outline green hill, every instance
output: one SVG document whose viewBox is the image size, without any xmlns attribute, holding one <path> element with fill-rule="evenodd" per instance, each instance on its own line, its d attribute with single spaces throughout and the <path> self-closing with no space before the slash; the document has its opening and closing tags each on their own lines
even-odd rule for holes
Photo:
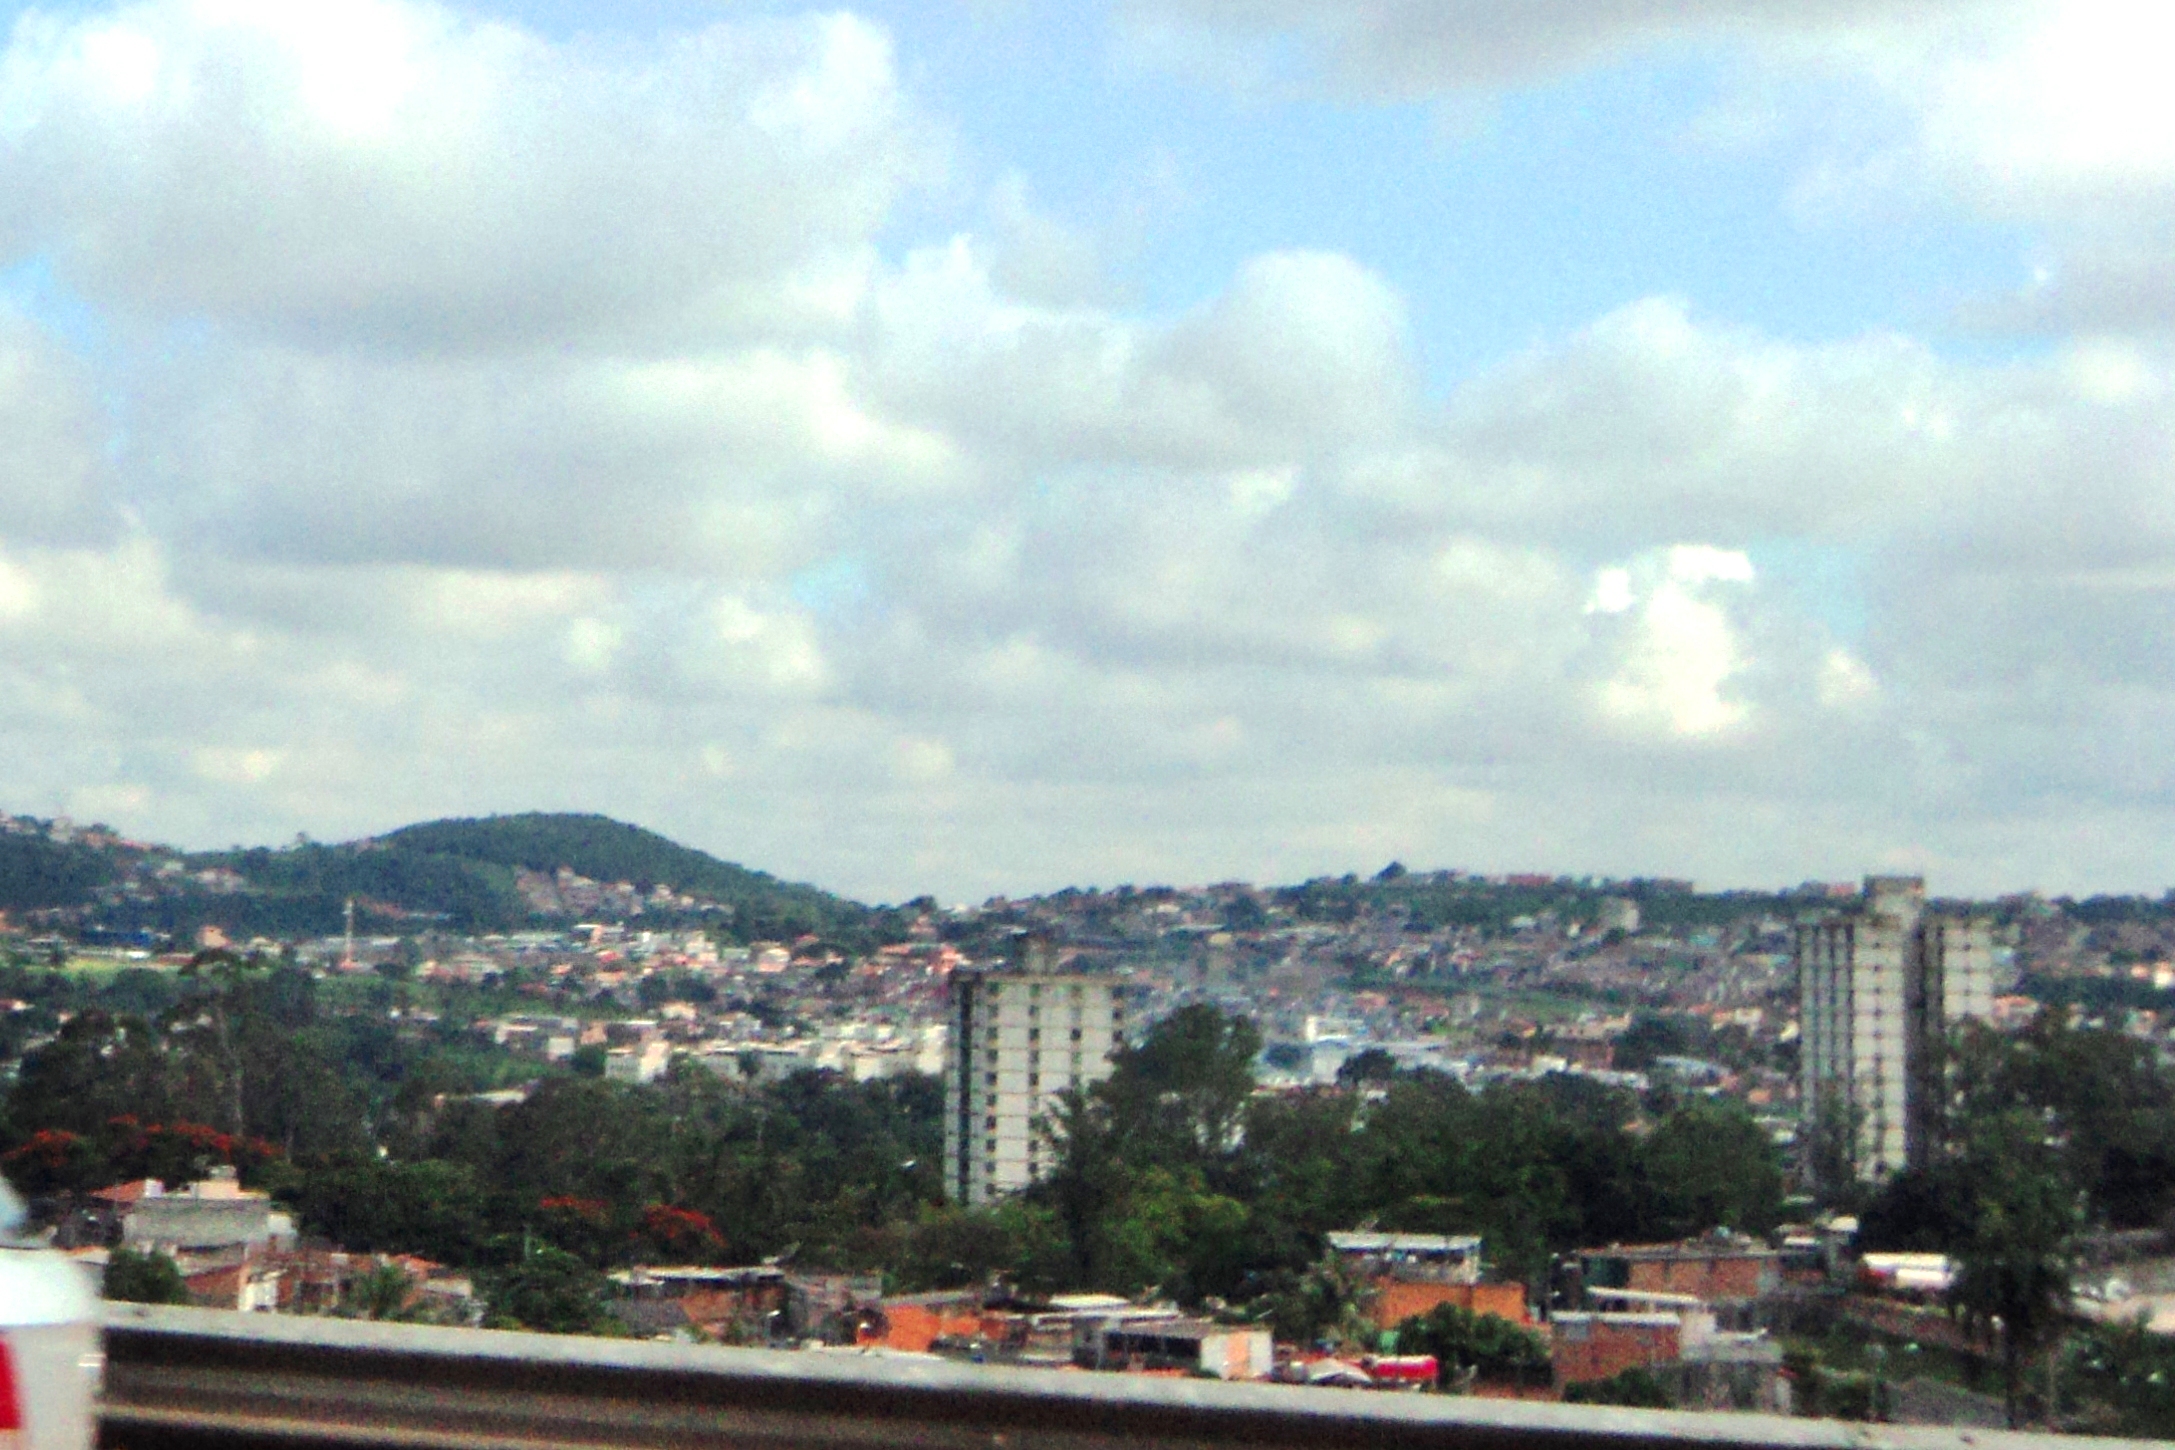
<svg viewBox="0 0 2175 1450">
<path fill-rule="evenodd" d="M 114 877 L 113 864 L 104 854 L 88 846 L 51 840 L 42 834 L 12 833 L 0 834 L 0 910 L 69 906 L 88 901 L 96 888 Z"/>
<path fill-rule="evenodd" d="M 812 932 L 854 949 L 894 938 L 910 919 L 727 862 L 637 827 L 594 814 L 521 814 L 424 822 L 364 840 L 186 853 L 119 840 L 103 828 L 57 840 L 43 821 L 0 817 L 0 911 L 59 908 L 76 914 L 76 924 L 101 932 L 185 938 L 206 924 L 234 933 L 281 937 L 336 932 L 347 900 L 356 901 L 359 928 L 375 932 L 436 927 L 465 932 L 505 931 L 545 920 L 516 882 L 521 869 L 550 874 L 564 867 L 599 884 L 630 883 L 646 895 L 662 884 L 695 906 L 642 904 L 642 921 L 723 929 L 742 941 L 790 939 Z M 593 914 L 619 915 L 608 898 Z"/>
<path fill-rule="evenodd" d="M 866 929 L 870 909 L 808 885 L 786 882 L 766 873 L 720 860 L 647 830 L 594 814 L 523 813 L 514 815 L 439 820 L 398 829 L 367 844 L 371 850 L 498 869 L 509 882 L 513 868 L 549 873 L 563 866 L 599 882 L 630 882 L 645 893 L 658 885 L 734 908 L 735 930 L 744 937 L 789 935 L 809 931 L 830 934 Z"/>
<path fill-rule="evenodd" d="M 280 849 L 257 848 L 190 857 L 191 868 L 217 865 L 237 872 L 249 883 L 250 892 L 167 904 L 177 926 L 190 926 L 196 917 L 272 936 L 336 931 L 346 899 L 357 898 L 365 931 L 393 925 L 377 907 L 388 907 L 415 919 L 415 925 L 437 924 L 464 931 L 503 931 L 521 925 L 529 914 L 508 867 L 413 849 L 381 849 L 367 842 L 329 845 L 308 842 Z"/>
<path fill-rule="evenodd" d="M 448 819 L 413 825 L 373 838 L 335 844 L 310 843 L 189 854 L 183 858 L 190 874 L 216 868 L 236 873 L 246 887 L 210 891 L 184 879 L 150 893 L 120 894 L 91 909 L 102 928 L 186 936 L 207 923 L 246 935 L 293 936 L 337 932 L 347 900 L 356 901 L 359 931 L 407 931 L 433 927 L 462 932 L 507 931 L 564 919 L 539 915 L 516 885 L 521 868 L 551 875 L 563 866 L 598 883 L 630 882 L 646 894 L 661 883 L 704 904 L 691 911 L 644 906 L 641 921 L 721 927 L 742 941 L 794 938 L 812 932 L 853 947 L 874 943 L 876 934 L 904 929 L 887 915 L 817 889 L 722 861 L 643 829 L 596 815 L 531 813 L 475 819 Z M 37 838 L 0 838 L 0 906 L 80 904 L 112 876 L 112 861 L 96 852 L 61 848 Z M 590 915 L 618 915 L 607 905 Z"/>
</svg>

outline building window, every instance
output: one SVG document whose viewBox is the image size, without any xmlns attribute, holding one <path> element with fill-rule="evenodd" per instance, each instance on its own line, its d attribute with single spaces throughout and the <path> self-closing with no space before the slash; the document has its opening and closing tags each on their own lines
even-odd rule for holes
<svg viewBox="0 0 2175 1450">
<path fill-rule="evenodd" d="M 993 1132 L 997 1126 L 997 1120 L 995 1114 L 991 1114 L 986 1117 L 985 1125 L 987 1130 Z"/>
</svg>

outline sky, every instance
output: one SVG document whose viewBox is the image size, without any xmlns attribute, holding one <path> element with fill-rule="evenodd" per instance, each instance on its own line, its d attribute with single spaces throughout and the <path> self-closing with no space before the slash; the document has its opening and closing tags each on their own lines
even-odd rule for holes
<svg viewBox="0 0 2175 1450">
<path fill-rule="evenodd" d="M 719 1 L 152 0 L 0 9 L 0 803 L 190 846 L 352 838 L 439 815 L 599 810 L 742 862 L 876 901 L 1431 867 L 1687 877 L 1722 887 L 1918 870 L 1939 893 L 2166 890 L 2175 875 L 2175 189 L 2175 9 L 2143 0 L 953 0 L 821 10 Z"/>
</svg>

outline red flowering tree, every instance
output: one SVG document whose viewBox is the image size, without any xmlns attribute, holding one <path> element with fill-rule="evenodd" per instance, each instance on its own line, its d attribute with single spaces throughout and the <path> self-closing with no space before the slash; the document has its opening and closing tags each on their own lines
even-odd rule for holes
<svg viewBox="0 0 2175 1450">
<path fill-rule="evenodd" d="M 726 1244 L 708 1215 L 695 1210 L 654 1203 L 645 1209 L 635 1234 L 638 1260 L 693 1263 L 714 1261 L 723 1255 Z"/>
<path fill-rule="evenodd" d="M 624 1238 L 625 1227 L 616 1223 L 612 1206 L 605 1201 L 572 1195 L 552 1195 L 539 1200 L 537 1230 L 553 1244 L 594 1264 L 605 1262 L 614 1246 Z"/>
<path fill-rule="evenodd" d="M 260 1139 L 224 1132 L 203 1124 L 184 1121 L 146 1124 L 126 1115 L 109 1120 L 101 1145 L 111 1181 L 157 1178 L 171 1186 L 200 1179 L 213 1167 L 230 1166 L 246 1177 L 281 1155 L 275 1146 Z"/>
<path fill-rule="evenodd" d="M 72 1131 L 45 1128 L 0 1157 L 0 1170 L 17 1189 L 29 1195 L 76 1191 L 98 1187 L 103 1174 L 102 1160 L 89 1141 Z"/>
</svg>

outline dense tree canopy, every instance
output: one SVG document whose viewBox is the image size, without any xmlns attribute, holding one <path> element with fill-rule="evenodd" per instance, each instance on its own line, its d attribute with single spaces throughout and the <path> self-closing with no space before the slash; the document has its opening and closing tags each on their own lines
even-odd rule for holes
<svg viewBox="0 0 2175 1450">
<path fill-rule="evenodd" d="M 2077 1231 L 2087 1226 L 2127 1228 L 2166 1223 L 2175 1206 L 2175 1081 L 2147 1045 L 2120 1033 L 2076 1027 L 2064 1011 L 2043 1011 L 2020 1033 L 2000 1033 L 1968 1024 L 1951 1044 L 1952 1092 L 1942 1127 L 1944 1138 L 1927 1161 L 1890 1179 L 1864 1211 L 1860 1242 L 1865 1248 L 1937 1251 L 1954 1256 L 1961 1269 L 1950 1300 L 1960 1316 L 1998 1346 L 2011 1422 L 2020 1416 L 2023 1377 L 2034 1352 L 2055 1337 L 2066 1312 Z M 2157 1403 L 2117 1371 L 2102 1387 L 2144 1423 L 2159 1424 Z M 2103 1333 L 2102 1369 L 2129 1354 Z"/>
<path fill-rule="evenodd" d="M 102 1291 L 105 1298 L 118 1301 L 154 1304 L 188 1304 L 190 1300 L 186 1281 L 172 1260 L 156 1252 L 139 1252 L 124 1247 L 113 1250 L 104 1271 Z"/>
<path fill-rule="evenodd" d="M 633 1262 L 751 1262 L 784 1254 L 805 1265 L 884 1270 L 901 1289 L 967 1284 L 1006 1274 L 1027 1289 L 1162 1290 L 1190 1304 L 1216 1300 L 1316 1333 L 1350 1316 L 1353 1295 L 1323 1259 L 1324 1233 L 1356 1225 L 1482 1235 L 1499 1268 L 1538 1283 L 1552 1254 L 1587 1244 L 1771 1223 L 1781 1185 L 1772 1143 L 1737 1107 L 1701 1099 L 1651 1122 L 1631 1095 L 1564 1075 L 1470 1091 L 1440 1073 L 1386 1070 L 1359 1085 L 1258 1096 L 1252 1078 L 1260 1038 L 1250 1023 L 1205 1006 L 1179 1010 L 1118 1055 L 1108 1080 L 1062 1099 L 1046 1125 L 1055 1167 L 1025 1194 L 983 1211 L 941 1202 L 941 1085 L 916 1076 L 856 1084 L 817 1072 L 756 1086 L 682 1063 L 657 1084 L 634 1086 L 561 1071 L 510 1107 L 476 1098 L 456 1041 L 387 1035 L 380 1015 L 327 1013 L 309 975 L 278 964 L 213 956 L 171 984 L 172 1000 L 154 1017 L 86 1009 L 27 1059 L 7 1101 L 6 1171 L 33 1192 L 81 1190 L 135 1175 L 184 1179 L 226 1162 L 293 1205 L 305 1228 L 358 1250 L 411 1251 L 491 1275 L 508 1317 L 534 1323 L 581 1321 L 581 1275 Z"/>
<path fill-rule="evenodd" d="M 1252 1042 L 1239 1023 L 1210 1008 L 1190 1008 L 1158 1024 L 1103 1085 L 1067 1098 L 1049 1125 L 1058 1167 L 1012 1210 L 1030 1278 L 1126 1291 L 1154 1283 L 1182 1296 L 1260 1302 L 1265 1313 L 1304 1318 L 1336 1297 L 1315 1268 L 1325 1232 L 1366 1222 L 1408 1231 L 1481 1234 L 1498 1266 L 1537 1283 L 1554 1253 L 1595 1243 L 1676 1236 L 1722 1225 L 1762 1231 L 1779 1217 L 1782 1182 L 1777 1147 L 1740 1107 L 1699 1098 L 1642 1134 L 1639 1105 L 1630 1094 L 1569 1076 L 1501 1084 L 1475 1094 L 1438 1072 L 1369 1073 L 1368 1092 L 1342 1086 L 1270 1096 L 1244 1094 L 1237 1049 Z"/>
</svg>

